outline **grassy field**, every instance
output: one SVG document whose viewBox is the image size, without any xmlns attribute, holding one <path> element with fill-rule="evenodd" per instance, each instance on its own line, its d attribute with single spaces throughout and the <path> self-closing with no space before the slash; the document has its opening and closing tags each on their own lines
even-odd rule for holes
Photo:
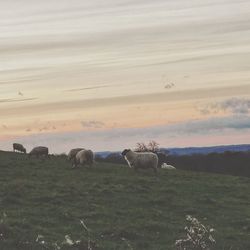
<svg viewBox="0 0 250 250">
<path fill-rule="evenodd" d="M 14 153 L 0 152 L 0 215 L 2 219 L 0 226 L 0 250 L 31 249 L 54 249 L 51 244 L 57 242 L 63 242 L 66 234 L 75 240 L 82 239 L 86 242 L 87 236 L 86 231 L 80 223 L 82 219 L 89 229 L 89 237 L 96 242 L 97 246 L 92 249 L 120 250 L 125 249 L 144 250 L 160 250 L 175 249 L 174 242 L 185 235 L 184 228 L 186 224 L 185 216 L 189 214 L 196 217 L 205 224 L 216 228 L 215 237 L 217 241 L 214 249 L 227 250 L 245 250 L 250 249 L 250 178 L 236 177 L 194 172 L 160 170 L 156 177 L 150 170 L 137 173 L 123 165 L 115 165 L 104 163 L 98 163 L 91 169 L 82 168 L 72 170 L 69 163 L 62 157 L 52 157 L 48 159 L 30 159 L 25 155 Z M 36 243 L 37 235 L 43 235 L 44 245 Z M 78 248 L 68 247 L 62 249 L 88 249 L 83 246 Z"/>
</svg>

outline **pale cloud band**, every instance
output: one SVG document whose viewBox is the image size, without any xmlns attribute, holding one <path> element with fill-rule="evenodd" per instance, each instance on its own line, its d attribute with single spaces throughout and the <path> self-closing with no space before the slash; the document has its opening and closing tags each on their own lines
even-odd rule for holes
<svg viewBox="0 0 250 250">
<path fill-rule="evenodd" d="M 202 114 L 207 115 L 212 114 L 216 114 L 222 111 L 222 112 L 226 112 L 234 114 L 249 114 L 250 110 L 250 99 L 248 98 L 244 98 L 234 97 L 218 102 L 210 103 L 199 109 Z"/>
<path fill-rule="evenodd" d="M 228 143 L 225 139 L 229 132 L 231 136 L 229 142 L 233 144 L 234 136 L 232 135 L 239 136 L 239 132 L 245 131 L 245 139 L 249 141 L 250 137 L 246 135 L 250 133 L 250 116 L 246 115 L 232 115 L 232 116 L 212 118 L 200 120 L 195 120 L 174 124 L 141 128 L 120 128 L 104 130 L 103 129 L 91 131 L 83 131 L 60 133 L 46 133 L 29 136 L 14 138 L 11 140 L 1 141 L 0 144 L 1 148 L 6 149 L 10 149 L 13 141 L 21 142 L 30 149 L 35 146 L 40 145 L 45 145 L 49 146 L 51 152 L 56 153 L 66 152 L 71 148 L 81 146 L 88 148 L 91 148 L 97 151 L 113 150 L 115 151 L 120 150 L 126 147 L 134 147 L 137 142 L 155 140 L 164 146 L 179 146 L 173 143 L 179 142 L 179 145 L 188 146 L 199 146 L 195 138 L 199 138 L 201 145 L 205 144 L 212 135 L 214 141 L 222 144 L 223 142 Z M 103 123 L 96 121 L 90 122 L 84 125 L 93 126 L 101 126 Z M 221 138 L 219 137 L 224 136 L 220 142 L 215 137 Z"/>
</svg>

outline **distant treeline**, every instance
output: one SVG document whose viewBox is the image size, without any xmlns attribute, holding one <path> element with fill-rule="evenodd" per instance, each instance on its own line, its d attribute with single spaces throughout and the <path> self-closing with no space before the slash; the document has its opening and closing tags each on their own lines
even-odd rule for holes
<svg viewBox="0 0 250 250">
<path fill-rule="evenodd" d="M 230 175 L 250 177 L 250 151 L 246 152 L 232 152 L 228 151 L 223 153 L 212 153 L 205 155 L 201 154 L 185 155 L 181 156 L 173 155 L 167 155 L 167 163 L 173 165 L 178 169 L 195 171 L 199 171 L 215 173 L 226 174 Z M 119 153 L 112 153 L 104 158 L 98 155 L 95 160 L 99 161 L 126 164 L 126 162 Z"/>
</svg>

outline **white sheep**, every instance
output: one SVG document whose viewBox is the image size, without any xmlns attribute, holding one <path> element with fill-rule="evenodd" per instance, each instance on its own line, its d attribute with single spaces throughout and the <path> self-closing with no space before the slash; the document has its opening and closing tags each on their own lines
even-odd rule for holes
<svg viewBox="0 0 250 250">
<path fill-rule="evenodd" d="M 162 169 L 175 170 L 176 168 L 174 166 L 170 165 L 166 164 L 168 163 L 163 163 L 161 166 Z"/>
<path fill-rule="evenodd" d="M 128 163 L 129 167 L 133 168 L 136 170 L 140 168 L 144 168 L 144 169 L 148 168 L 152 168 L 155 172 L 156 174 L 157 170 L 158 161 L 158 157 L 155 153 L 149 152 L 135 152 L 129 149 L 125 149 L 122 153 L 123 156 Z"/>
<path fill-rule="evenodd" d="M 72 168 L 75 162 L 75 159 L 76 155 L 79 151 L 84 150 L 84 148 L 74 148 L 70 150 L 67 157 L 67 158 L 70 162 L 71 160 L 72 166 Z"/>
<path fill-rule="evenodd" d="M 94 155 L 93 151 L 84 149 L 80 151 L 76 154 L 74 161 L 74 167 L 76 167 L 80 165 L 87 165 L 92 166 L 94 162 Z"/>
<path fill-rule="evenodd" d="M 72 161 L 75 157 L 78 152 L 82 150 L 84 150 L 84 148 L 74 148 L 70 150 L 67 157 L 68 159 L 68 160 Z"/>
</svg>

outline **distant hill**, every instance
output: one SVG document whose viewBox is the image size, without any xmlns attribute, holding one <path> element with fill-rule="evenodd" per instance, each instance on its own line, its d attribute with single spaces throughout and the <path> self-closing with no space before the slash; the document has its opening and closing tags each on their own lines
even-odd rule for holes
<svg viewBox="0 0 250 250">
<path fill-rule="evenodd" d="M 250 144 L 243 144 L 239 145 L 223 145 L 219 146 L 201 147 L 195 147 L 175 148 L 161 148 L 160 150 L 171 155 L 183 155 L 202 154 L 219 153 L 223 153 L 227 151 L 236 152 L 245 152 L 250 151 Z M 100 152 L 97 152 L 96 154 L 104 158 L 111 154 L 116 153 L 120 153 L 120 151 L 104 151 Z"/>
<path fill-rule="evenodd" d="M 220 146 L 202 147 L 197 147 L 177 148 L 161 148 L 161 150 L 167 152 L 171 155 L 183 155 L 202 154 L 219 153 L 223 153 L 227 151 L 234 152 L 245 152 L 250 151 L 250 144 L 243 144 L 241 145 L 224 145 Z"/>
<path fill-rule="evenodd" d="M 119 154 L 122 152 L 120 151 L 102 151 L 100 152 L 95 152 L 95 155 L 97 155 L 103 158 L 107 157 L 108 155 L 116 153 Z"/>
</svg>

